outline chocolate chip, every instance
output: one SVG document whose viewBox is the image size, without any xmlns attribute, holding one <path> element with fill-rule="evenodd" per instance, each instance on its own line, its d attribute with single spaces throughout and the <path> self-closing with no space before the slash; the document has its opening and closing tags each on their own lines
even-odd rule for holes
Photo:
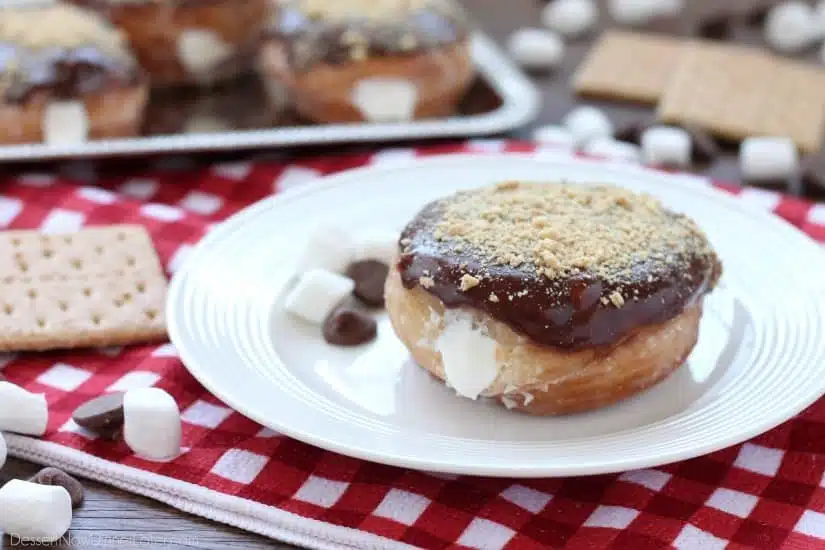
<svg viewBox="0 0 825 550">
<path fill-rule="evenodd" d="M 745 21 L 749 24 L 755 25 L 759 25 L 763 24 L 768 13 L 773 6 L 779 3 L 779 0 L 738 0 L 738 3 L 741 4 L 740 11 L 744 17 Z"/>
<path fill-rule="evenodd" d="M 818 154 L 814 154 L 804 158 L 801 165 L 801 178 L 806 190 L 811 190 L 816 189 L 821 191 L 825 191 L 825 156 Z"/>
<path fill-rule="evenodd" d="M 384 304 L 384 287 L 387 277 L 389 269 L 387 265 L 382 262 L 375 260 L 363 260 L 351 264 L 347 270 L 347 276 L 351 278 L 355 283 L 354 295 L 366 305 L 376 307 L 382 307 Z"/>
<path fill-rule="evenodd" d="M 63 487 L 70 495 L 72 505 L 75 509 L 82 504 L 84 500 L 84 489 L 81 483 L 76 479 L 62 470 L 52 467 L 48 467 L 41 470 L 28 481 L 38 484 Z"/>
<path fill-rule="evenodd" d="M 614 135 L 615 139 L 638 144 L 642 133 L 648 128 L 652 126 L 656 123 L 655 117 L 650 115 L 638 115 L 616 123 Z"/>
<path fill-rule="evenodd" d="M 723 40 L 727 38 L 732 31 L 732 20 L 724 16 L 722 17 L 713 17 L 700 21 L 697 26 L 697 34 L 704 38 L 718 40 Z"/>
<path fill-rule="evenodd" d="M 696 126 L 691 125 L 687 125 L 683 128 L 690 134 L 692 142 L 693 160 L 700 163 L 712 163 L 721 153 L 721 149 L 714 137 L 704 130 Z"/>
<path fill-rule="evenodd" d="M 80 426 L 109 439 L 117 439 L 124 421 L 123 404 L 123 392 L 115 392 L 100 396 L 87 402 L 76 409 L 72 416 L 74 422 Z"/>
<path fill-rule="evenodd" d="M 645 24 L 646 29 L 650 31 L 676 36 L 683 36 L 691 34 L 690 26 L 682 16 L 669 15 L 667 16 L 658 16 L 651 19 Z"/>
<path fill-rule="evenodd" d="M 696 18 L 696 33 L 701 37 L 720 40 L 728 37 L 731 33 L 738 15 L 737 10 L 726 2 L 715 2 L 707 3 L 700 8 Z"/>
<path fill-rule="evenodd" d="M 377 334 L 377 325 L 375 320 L 366 313 L 350 307 L 342 306 L 332 312 L 325 321 L 323 327 L 323 334 L 326 341 L 333 345 L 349 347 L 364 344 L 374 339 Z"/>
<path fill-rule="evenodd" d="M 694 8 L 696 31 L 702 37 L 714 39 L 724 39 L 729 37 L 737 23 L 745 22 L 754 17 L 758 17 L 760 13 L 764 15 L 766 9 L 760 5 L 761 0 L 704 0 L 697 3 Z"/>
<path fill-rule="evenodd" d="M 772 179 L 767 179 L 747 181 L 745 182 L 750 186 L 764 188 L 781 192 L 786 192 L 789 190 L 793 183 L 790 179 L 774 178 Z"/>
</svg>

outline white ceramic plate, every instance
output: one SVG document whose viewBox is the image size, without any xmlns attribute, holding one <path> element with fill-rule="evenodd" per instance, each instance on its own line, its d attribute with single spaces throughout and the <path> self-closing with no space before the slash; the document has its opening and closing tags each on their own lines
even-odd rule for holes
<svg viewBox="0 0 825 550">
<path fill-rule="evenodd" d="M 243 414 L 268 427 L 317 446 L 377 462 L 431 471 L 498 476 L 561 476 L 603 473 L 652 466 L 700 455 L 744 441 L 792 417 L 825 393 L 825 255 L 815 243 L 783 221 L 685 177 L 664 175 L 632 166 L 513 156 L 455 156 L 418 161 L 405 167 L 380 166 L 343 173 L 306 188 L 258 203 L 218 227 L 201 242 L 172 282 L 168 305 L 170 335 L 187 367 L 210 391 Z M 380 319 L 378 341 L 358 349 L 333 348 L 323 343 L 319 329 L 288 317 L 280 307 L 305 235 L 320 221 L 333 221 L 363 230 L 374 228 L 400 229 L 425 202 L 452 192 L 508 179 L 612 183 L 655 194 L 673 209 L 691 215 L 707 233 L 726 266 L 721 286 L 707 299 L 699 342 L 686 365 L 660 385 L 620 405 L 586 414 L 553 419 L 524 416 L 487 403 L 460 399 L 412 364 L 385 317 Z"/>
</svg>

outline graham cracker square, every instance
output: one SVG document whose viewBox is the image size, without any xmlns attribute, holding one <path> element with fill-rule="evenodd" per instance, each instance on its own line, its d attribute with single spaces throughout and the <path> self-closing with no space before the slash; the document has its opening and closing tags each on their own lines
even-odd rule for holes
<svg viewBox="0 0 825 550">
<path fill-rule="evenodd" d="M 90 228 L 63 234 L 46 234 L 35 231 L 9 231 L 0 233 L 0 351 L 35 351 L 133 344 L 163 340 L 166 336 L 164 313 L 167 281 L 148 234 L 143 227 L 122 225 L 102 228 Z"/>
<path fill-rule="evenodd" d="M 46 279 L 59 278 L 86 278 L 111 275 L 115 273 L 149 269 L 161 273 L 162 269 L 149 236 L 145 229 L 139 226 L 120 225 L 107 227 L 88 227 L 77 232 L 52 234 L 35 231 L 7 231 L 0 233 L 0 279 L 5 282 L 22 278 Z"/>
<path fill-rule="evenodd" d="M 825 72 L 813 66 L 779 57 L 760 50 L 741 46 L 700 43 L 686 51 L 659 105 L 658 117 L 665 122 L 685 125 L 692 124 L 703 128 L 719 137 L 734 140 L 739 140 L 752 136 L 781 136 L 791 138 L 803 152 L 814 152 L 821 149 L 825 122 Z"/>
<path fill-rule="evenodd" d="M 579 94 L 603 98 L 629 100 L 652 104 L 658 101 L 667 88 L 676 70 L 683 53 L 689 48 L 691 42 L 657 34 L 633 33 L 622 31 L 606 31 L 589 52 L 573 77 L 575 91 Z"/>
</svg>

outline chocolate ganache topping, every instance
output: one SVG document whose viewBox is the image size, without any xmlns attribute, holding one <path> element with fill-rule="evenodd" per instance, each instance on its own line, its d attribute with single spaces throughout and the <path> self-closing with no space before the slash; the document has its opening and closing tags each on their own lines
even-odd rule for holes
<svg viewBox="0 0 825 550">
<path fill-rule="evenodd" d="M 465 39 L 468 33 L 466 21 L 449 0 L 288 0 L 281 3 L 269 31 L 269 35 L 282 41 L 286 47 L 290 64 L 295 70 L 304 71 L 318 63 L 341 64 L 352 61 L 361 61 L 369 57 L 413 54 L 448 46 Z"/>
<path fill-rule="evenodd" d="M 428 204 L 406 227 L 400 238 L 401 254 L 398 265 L 405 288 L 419 287 L 440 299 L 449 308 L 465 307 L 479 309 L 539 344 L 575 350 L 619 343 L 640 326 L 665 322 L 696 303 L 716 285 L 723 268 L 707 240 L 692 220 L 668 210 L 653 198 L 614 187 L 508 182 L 492 187 L 465 192 Z"/>
<path fill-rule="evenodd" d="M 126 43 L 120 32 L 92 13 L 72 6 L 59 4 L 42 7 L 17 7 L 0 10 L 0 92 L 5 102 L 16 103 L 26 101 L 32 92 L 43 90 L 58 98 L 67 99 L 116 87 L 133 86 L 139 77 L 139 70 L 135 61 L 128 51 Z"/>
</svg>

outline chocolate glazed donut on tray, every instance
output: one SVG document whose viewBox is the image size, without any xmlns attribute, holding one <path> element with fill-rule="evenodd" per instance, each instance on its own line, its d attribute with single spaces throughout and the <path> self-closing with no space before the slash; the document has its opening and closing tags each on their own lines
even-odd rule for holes
<svg viewBox="0 0 825 550">
<path fill-rule="evenodd" d="M 453 4 L 436 0 L 339 0 L 334 2 L 315 0 L 298 0 L 280 5 L 276 22 L 271 28 L 261 54 L 262 73 L 272 83 L 284 83 L 301 115 L 318 122 L 404 120 L 451 115 L 474 79 L 474 69 L 470 54 L 468 25 Z"/>
<path fill-rule="evenodd" d="M 161 87 L 185 85 L 208 86 L 234 78 L 252 71 L 263 31 L 271 10 L 269 0 L 69 0 L 75 4 L 97 11 L 124 32 L 133 46 L 140 64 L 149 74 L 153 87 Z"/>
<path fill-rule="evenodd" d="M 79 142 L 92 138 L 129 137 L 139 132 L 147 96 L 147 81 L 122 35 L 114 28 L 91 12 L 65 5 L 6 8 L 0 12 L 0 89 L 3 98 L 0 104 L 0 144 L 45 142 L 53 144 Z"/>
<path fill-rule="evenodd" d="M 399 258 L 386 283 L 386 301 L 393 327 L 419 364 L 467 398 L 492 397 L 510 408 L 538 415 L 553 415 L 587 410 L 617 402 L 655 384 L 683 364 L 696 343 L 704 296 L 714 288 L 723 268 L 707 240 L 692 220 L 663 208 L 655 199 L 614 187 L 510 182 L 462 193 L 428 204 L 402 232 Z"/>
</svg>

